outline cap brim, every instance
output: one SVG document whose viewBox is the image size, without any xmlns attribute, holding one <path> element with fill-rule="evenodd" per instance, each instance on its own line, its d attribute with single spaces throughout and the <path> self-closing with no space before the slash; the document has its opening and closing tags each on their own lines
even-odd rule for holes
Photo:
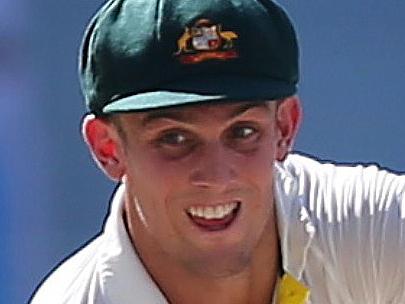
<svg viewBox="0 0 405 304">
<path fill-rule="evenodd" d="M 169 107 L 213 101 L 222 101 L 226 100 L 233 101 L 246 101 L 261 100 L 265 101 L 281 99 L 295 94 L 297 90 L 296 84 L 265 78 L 254 78 L 229 76 L 227 77 L 211 77 L 208 79 L 189 79 L 185 81 L 181 81 L 167 85 L 157 90 L 153 90 L 144 93 L 128 94 L 110 103 L 103 108 L 103 113 L 142 111 L 165 107 Z"/>
</svg>

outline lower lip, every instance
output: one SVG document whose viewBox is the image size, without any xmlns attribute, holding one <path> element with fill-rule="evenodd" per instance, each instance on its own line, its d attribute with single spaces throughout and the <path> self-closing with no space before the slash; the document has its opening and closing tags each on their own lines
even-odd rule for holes
<svg viewBox="0 0 405 304">
<path fill-rule="evenodd" d="M 189 213 L 188 215 L 193 224 L 194 224 L 199 228 L 205 231 L 211 232 L 222 231 L 226 229 L 230 226 L 231 226 L 237 217 L 241 207 L 239 202 L 238 205 L 230 214 L 225 217 L 221 219 L 210 219 L 210 220 L 199 217 L 192 217 Z"/>
</svg>

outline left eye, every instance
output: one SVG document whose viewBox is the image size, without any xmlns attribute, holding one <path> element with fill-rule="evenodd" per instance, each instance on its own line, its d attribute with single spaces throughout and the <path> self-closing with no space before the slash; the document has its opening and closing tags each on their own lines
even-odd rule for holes
<svg viewBox="0 0 405 304">
<path fill-rule="evenodd" d="M 238 127 L 234 127 L 232 131 L 232 136 L 234 139 L 241 140 L 249 139 L 253 137 L 258 134 L 258 130 L 257 132 L 256 128 L 249 126 L 236 126 Z"/>
<path fill-rule="evenodd" d="M 250 124 L 248 125 L 243 124 L 241 125 L 236 125 L 232 127 L 229 131 L 227 138 L 228 145 L 237 151 L 242 152 L 250 152 L 255 150 L 259 145 L 262 133 L 260 128 L 255 127 Z"/>
<path fill-rule="evenodd" d="M 243 139 L 248 138 L 252 136 L 257 132 L 255 128 L 243 126 L 242 127 L 238 127 L 234 128 L 233 132 L 233 136 L 236 138 L 238 138 Z"/>
</svg>

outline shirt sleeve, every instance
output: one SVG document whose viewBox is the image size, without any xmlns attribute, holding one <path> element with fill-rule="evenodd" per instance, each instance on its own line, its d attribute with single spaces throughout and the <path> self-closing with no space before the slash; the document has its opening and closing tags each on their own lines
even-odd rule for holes
<svg viewBox="0 0 405 304">
<path fill-rule="evenodd" d="M 309 249 L 303 277 L 311 287 L 311 303 L 354 303 L 380 304 L 393 303 L 405 303 L 405 176 L 382 170 L 377 166 L 341 166 L 333 164 L 322 164 L 313 160 L 303 159 L 295 172 L 299 182 L 299 195 L 304 202 L 316 231 Z"/>
</svg>

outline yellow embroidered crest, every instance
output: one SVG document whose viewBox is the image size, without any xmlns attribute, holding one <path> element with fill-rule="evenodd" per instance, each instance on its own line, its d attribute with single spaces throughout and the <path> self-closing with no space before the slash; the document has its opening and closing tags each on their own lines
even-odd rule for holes
<svg viewBox="0 0 405 304">
<path fill-rule="evenodd" d="M 226 60 L 238 57 L 238 53 L 234 48 L 234 41 L 239 37 L 234 31 L 222 31 L 222 27 L 221 24 L 215 24 L 207 19 L 200 19 L 191 28 L 186 27 L 184 32 L 177 42 L 178 50 L 174 55 L 178 57 L 181 63 L 186 64 L 190 64 L 199 63 L 203 61 L 214 59 L 221 60 Z"/>
</svg>

